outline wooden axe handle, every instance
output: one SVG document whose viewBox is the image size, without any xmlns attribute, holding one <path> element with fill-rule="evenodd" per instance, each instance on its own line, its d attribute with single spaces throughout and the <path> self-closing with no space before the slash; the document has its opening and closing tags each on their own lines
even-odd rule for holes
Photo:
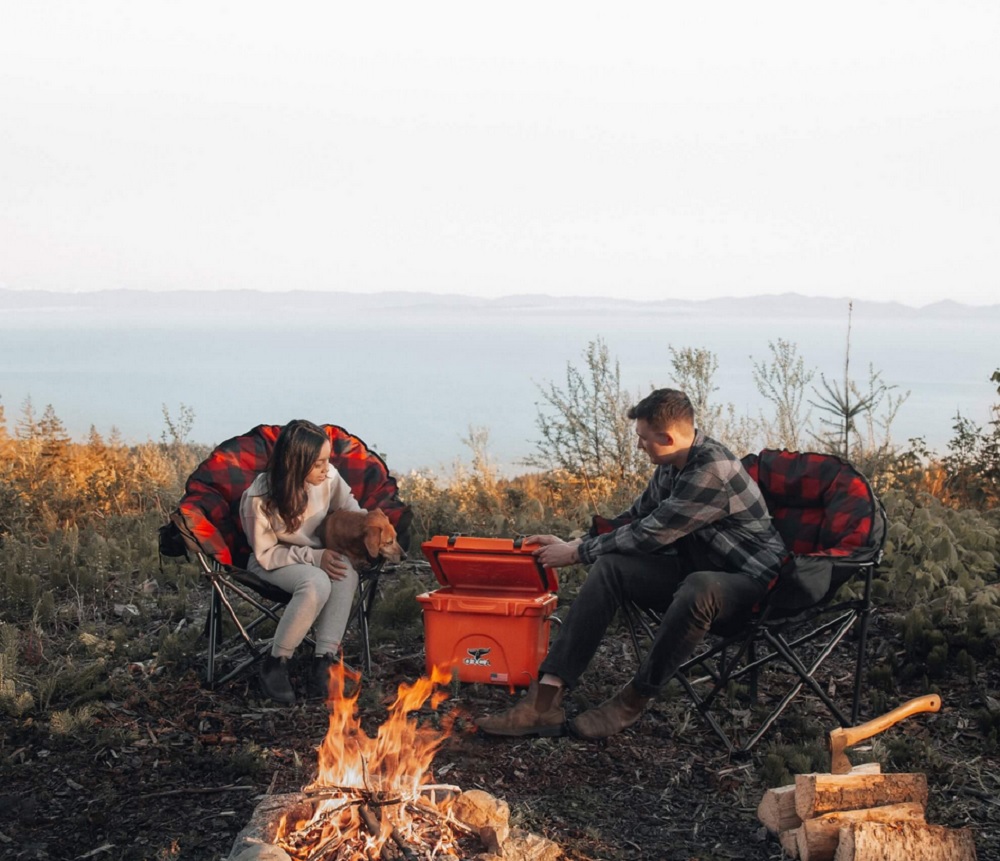
<svg viewBox="0 0 1000 861">
<path fill-rule="evenodd" d="M 908 701 L 887 713 L 855 727 L 842 728 L 831 731 L 831 742 L 835 737 L 841 750 L 873 736 L 889 728 L 905 718 L 917 713 L 928 712 L 937 712 L 941 706 L 941 698 L 936 693 L 915 698 Z"/>
</svg>

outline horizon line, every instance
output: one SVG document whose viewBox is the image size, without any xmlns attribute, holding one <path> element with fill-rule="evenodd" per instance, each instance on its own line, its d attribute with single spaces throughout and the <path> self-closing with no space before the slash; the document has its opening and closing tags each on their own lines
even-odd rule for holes
<svg viewBox="0 0 1000 861">
<path fill-rule="evenodd" d="M 111 287 L 93 288 L 11 287 L 0 282 L 0 292 L 21 293 L 37 293 L 72 296 L 82 296 L 106 293 L 128 293 L 149 295 L 186 293 L 202 295 L 213 294 L 249 293 L 263 296 L 300 294 L 341 295 L 369 298 L 407 296 L 440 299 L 456 299 L 487 303 L 515 300 L 549 300 L 559 302 L 613 302 L 628 305 L 643 305 L 672 303 L 705 304 L 716 302 L 742 302 L 763 299 L 791 298 L 813 301 L 860 303 L 883 305 L 896 305 L 916 310 L 921 310 L 941 305 L 980 309 L 1000 307 L 1000 302 L 975 303 L 947 298 L 933 300 L 922 305 L 913 304 L 897 299 L 875 299 L 842 295 L 812 295 L 791 291 L 757 293 L 745 296 L 725 295 L 700 298 L 674 297 L 655 299 L 635 299 L 581 294 L 559 295 L 548 293 L 508 293 L 495 296 L 481 296 L 471 293 L 394 289 L 371 291 L 293 287 L 285 289 L 278 287 L 267 289 L 243 287 L 219 287 L 203 288 L 181 287 Z"/>
</svg>

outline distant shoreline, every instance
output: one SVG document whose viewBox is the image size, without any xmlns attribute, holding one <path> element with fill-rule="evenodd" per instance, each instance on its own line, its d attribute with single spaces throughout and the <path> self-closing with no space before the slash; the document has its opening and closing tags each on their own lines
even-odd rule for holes
<svg viewBox="0 0 1000 861">
<path fill-rule="evenodd" d="M 294 311 L 325 310 L 434 312 L 443 310 L 556 312 L 570 310 L 578 314 L 614 309 L 618 311 L 626 309 L 675 314 L 690 312 L 701 314 L 715 311 L 761 315 L 828 317 L 839 314 L 846 316 L 849 302 L 857 313 L 882 313 L 912 317 L 984 315 L 1000 320 L 1000 303 L 973 305 L 944 300 L 917 307 L 896 301 L 875 301 L 854 297 L 811 297 L 796 293 L 762 294 L 748 297 L 696 298 L 667 298 L 656 300 L 635 300 L 610 297 L 569 297 L 514 293 L 494 298 L 424 292 L 387 291 L 370 293 L 344 291 L 274 290 L 142 290 L 126 288 L 89 291 L 64 291 L 0 288 L 0 311 L 25 311 L 88 309 L 121 314 L 147 312 L 190 314 L 192 310 L 217 310 L 241 314 L 264 308 Z"/>
<path fill-rule="evenodd" d="M 29 396 L 38 415 L 50 404 L 73 439 L 85 439 L 91 426 L 105 436 L 115 427 L 126 440 L 140 442 L 161 436 L 164 406 L 176 417 L 182 404 L 194 412 L 190 441 L 213 445 L 262 423 L 280 423 L 298 417 L 340 424 L 384 454 L 395 471 L 447 470 L 472 458 L 463 442 L 472 427 L 489 431 L 488 453 L 506 473 L 536 450 L 539 386 L 565 384 L 567 366 L 582 368 L 586 345 L 600 337 L 620 367 L 623 390 L 634 395 L 672 382 L 671 349 L 708 349 L 719 360 L 711 400 L 752 418 L 771 409 L 753 385 L 753 364 L 769 358 L 769 345 L 783 339 L 795 345 L 807 368 L 833 381 L 843 379 L 848 317 L 848 301 L 796 297 L 651 303 L 512 297 L 502 301 L 405 294 L 212 292 L 194 293 L 123 291 L 72 294 L 0 290 L 0 396 L 9 428 L 15 427 L 24 400 Z M 957 412 L 983 425 L 997 388 L 988 382 L 999 358 L 1000 304 L 986 308 L 944 303 L 929 309 L 860 301 L 853 304 L 850 375 L 863 388 L 873 367 L 898 396 L 912 391 L 891 428 L 896 445 L 921 435 L 932 449 L 943 452 Z"/>
</svg>

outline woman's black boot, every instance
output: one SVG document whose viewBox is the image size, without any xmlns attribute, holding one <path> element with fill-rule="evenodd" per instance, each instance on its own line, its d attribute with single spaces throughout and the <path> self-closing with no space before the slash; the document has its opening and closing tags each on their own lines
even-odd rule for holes
<svg viewBox="0 0 1000 861">
<path fill-rule="evenodd" d="M 283 704 L 295 704 L 295 698 L 288 672 L 288 663 L 287 658 L 279 657 L 269 654 L 263 660 L 260 670 L 260 686 L 263 694 L 270 699 Z"/>
<path fill-rule="evenodd" d="M 317 699 L 327 699 L 329 695 L 330 677 L 331 669 L 339 663 L 339 656 L 332 654 L 314 656 L 311 664 L 308 682 L 310 697 Z"/>
</svg>

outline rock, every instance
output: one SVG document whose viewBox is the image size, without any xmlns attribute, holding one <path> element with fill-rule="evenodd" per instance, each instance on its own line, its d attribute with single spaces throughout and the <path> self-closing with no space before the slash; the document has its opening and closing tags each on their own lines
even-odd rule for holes
<svg viewBox="0 0 1000 861">
<path fill-rule="evenodd" d="M 277 824 L 282 814 L 286 813 L 294 817 L 308 818 L 312 812 L 312 807 L 301 793 L 265 796 L 255 809 L 250 820 L 235 838 L 226 861 L 247 861 L 251 859 L 263 861 L 283 861 L 289 856 L 270 842 L 274 838 Z M 265 849 L 282 852 L 280 855 L 251 855 L 244 857 L 245 852 L 260 852 Z"/>
<path fill-rule="evenodd" d="M 455 818 L 477 832 L 484 846 L 495 855 L 506 854 L 506 842 L 510 833 L 509 819 L 510 811 L 507 803 L 481 790 L 469 790 L 460 794 L 453 803 L 451 811 Z"/>
<path fill-rule="evenodd" d="M 508 840 L 504 843 L 502 855 L 504 861 L 556 861 L 564 857 L 560 846 L 552 841 L 537 834 L 531 833 L 516 829 L 511 834 Z"/>
<path fill-rule="evenodd" d="M 271 844 L 256 844 L 245 849 L 231 859 L 231 861 L 291 861 L 290 856 L 280 848 Z"/>
</svg>

